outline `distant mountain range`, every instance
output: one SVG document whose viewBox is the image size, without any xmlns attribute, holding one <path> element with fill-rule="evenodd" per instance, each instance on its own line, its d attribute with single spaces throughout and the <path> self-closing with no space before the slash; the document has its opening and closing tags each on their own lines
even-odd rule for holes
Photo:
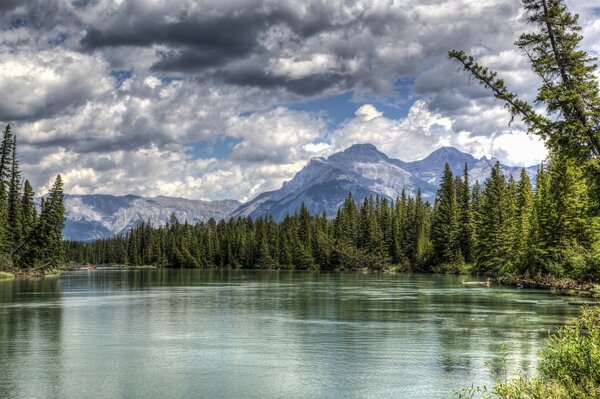
<svg viewBox="0 0 600 399">
<path fill-rule="evenodd" d="M 433 202 L 446 162 L 455 175 L 462 175 L 466 162 L 473 184 L 477 179 L 481 182 L 487 178 L 497 160 L 484 158 L 477 159 L 452 147 L 443 147 L 435 151 L 423 160 L 408 162 L 390 158 L 370 144 L 356 144 L 341 152 L 334 154 L 327 158 L 314 158 L 288 182 L 284 183 L 280 189 L 263 193 L 234 211 L 231 216 L 244 216 L 257 217 L 270 214 L 277 220 L 296 212 L 303 201 L 312 213 L 324 213 L 333 217 L 350 191 L 356 200 L 361 200 L 366 197 L 379 195 L 395 200 L 404 189 L 408 195 L 414 195 L 420 189 L 424 198 Z M 506 175 L 519 176 L 521 168 L 501 166 Z M 537 170 L 537 166 L 527 168 L 528 175 L 533 178 Z"/>
<path fill-rule="evenodd" d="M 132 195 L 119 196 L 105 195 L 65 195 L 66 221 L 63 236 L 68 239 L 83 241 L 88 241 L 108 237 L 125 232 L 143 222 L 149 223 L 155 226 L 164 226 L 168 221 L 173 212 L 181 222 L 197 223 L 212 218 L 219 220 L 227 217 L 240 206 L 240 202 L 235 200 L 206 201 L 167 197 L 146 198 Z"/>
<path fill-rule="evenodd" d="M 280 189 L 263 193 L 245 204 L 234 200 L 204 201 L 165 197 L 147 198 L 130 195 L 122 196 L 100 195 L 66 195 L 65 202 L 67 218 L 63 235 L 68 239 L 87 241 L 111 236 L 125 232 L 132 227 L 144 222 L 159 226 L 166 224 L 173 211 L 179 220 L 195 223 L 213 218 L 217 220 L 230 217 L 258 217 L 270 214 L 279 221 L 286 215 L 296 213 L 303 201 L 312 213 L 324 213 L 333 217 L 350 191 L 356 200 L 378 195 L 393 199 L 400 195 L 403 189 L 410 195 L 414 195 L 420 189 L 425 199 L 433 201 L 446 162 L 455 174 L 462 175 L 466 163 L 473 183 L 477 180 L 484 182 L 497 160 L 484 158 L 477 159 L 452 147 L 443 147 L 435 151 L 423 160 L 408 162 L 390 158 L 371 144 L 356 144 L 343 151 L 324 158 L 314 158 L 289 181 L 285 182 Z M 518 177 L 522 168 L 503 166 L 504 174 Z M 533 180 L 538 166 L 525 168 Z"/>
</svg>

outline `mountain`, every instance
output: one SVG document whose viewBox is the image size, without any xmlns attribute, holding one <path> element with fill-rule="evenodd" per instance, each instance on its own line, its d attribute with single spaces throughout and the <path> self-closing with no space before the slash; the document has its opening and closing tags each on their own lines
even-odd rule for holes
<svg viewBox="0 0 600 399">
<path fill-rule="evenodd" d="M 190 223 L 195 223 L 213 218 L 217 220 L 228 217 L 241 203 L 234 200 L 210 201 L 193 200 L 160 196 L 152 198 L 147 198 L 131 195 L 120 196 L 104 195 L 65 195 L 66 220 L 63 235 L 66 239 L 85 241 L 109 237 L 124 232 L 143 222 L 150 223 L 155 226 L 162 226 L 166 224 L 173 212 L 181 222 L 186 220 Z"/>
<path fill-rule="evenodd" d="M 243 205 L 234 200 L 205 201 L 166 197 L 147 198 L 131 195 L 120 196 L 102 195 L 65 195 L 66 223 L 62 234 L 68 239 L 86 241 L 108 237 L 125 232 L 144 221 L 153 225 L 165 225 L 173 212 L 181 222 L 195 223 L 213 218 L 217 220 L 230 217 L 257 217 L 270 214 L 278 221 L 298 211 L 303 201 L 312 213 L 323 213 L 333 217 L 350 191 L 356 200 L 361 201 L 366 197 L 379 195 L 394 200 L 405 188 L 407 195 L 415 195 L 419 188 L 426 200 L 433 201 L 446 163 L 450 166 L 455 175 L 461 175 L 466 162 L 473 183 L 477 180 L 484 182 L 497 160 L 484 158 L 477 159 L 452 147 L 441 147 L 422 160 L 407 162 L 389 157 L 370 144 L 356 144 L 343 151 L 332 155 L 327 158 L 321 157 L 311 159 L 308 164 L 278 190 L 263 193 Z M 522 168 L 502 166 L 504 174 L 518 177 Z M 534 180 L 537 166 L 527 168 L 528 175 Z"/>
<path fill-rule="evenodd" d="M 284 183 L 280 189 L 263 193 L 234 211 L 231 216 L 249 216 L 253 218 L 270 214 L 277 220 L 281 220 L 285 215 L 296 213 L 303 201 L 312 213 L 323 213 L 333 217 L 350 191 L 356 200 L 362 201 L 365 197 L 379 195 L 393 200 L 405 189 L 407 194 L 414 195 L 420 189 L 424 198 L 433 202 L 446 162 L 455 175 L 462 175 L 466 163 L 473 183 L 477 180 L 484 182 L 497 160 L 484 158 L 477 159 L 452 147 L 441 147 L 422 160 L 406 162 L 388 157 L 371 144 L 356 144 L 343 151 L 325 158 L 321 157 L 313 159 L 289 181 Z M 506 175 L 519 176 L 521 168 L 501 166 Z M 538 166 L 527 168 L 528 175 L 533 179 Z"/>
</svg>

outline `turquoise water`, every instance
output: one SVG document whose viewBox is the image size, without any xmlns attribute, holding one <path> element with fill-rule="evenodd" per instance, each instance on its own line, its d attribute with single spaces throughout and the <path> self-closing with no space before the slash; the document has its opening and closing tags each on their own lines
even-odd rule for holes
<svg viewBox="0 0 600 399">
<path fill-rule="evenodd" d="M 497 287 L 462 287 L 457 276 L 356 274 L 273 271 L 139 270 L 98 269 L 64 273 L 60 277 L 29 281 L 0 281 L 0 398 L 429 398 L 449 398 L 458 387 L 491 381 L 484 362 L 500 367 L 503 346 L 507 347 L 509 366 L 532 370 L 547 333 L 578 314 L 577 307 L 568 305 L 567 299 L 540 291 Z"/>
</svg>

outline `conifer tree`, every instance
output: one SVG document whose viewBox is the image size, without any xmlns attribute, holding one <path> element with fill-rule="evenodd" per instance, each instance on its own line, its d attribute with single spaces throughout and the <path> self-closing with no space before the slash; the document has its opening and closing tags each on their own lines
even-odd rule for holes
<svg viewBox="0 0 600 399">
<path fill-rule="evenodd" d="M 462 67 L 506 105 L 513 117 L 518 117 L 528 124 L 530 132 L 543 138 L 553 153 L 563 154 L 583 160 L 593 159 L 597 161 L 600 154 L 600 100 L 598 80 L 594 72 L 597 68 L 596 60 L 580 48 L 582 37 L 577 15 L 569 13 L 563 0 L 522 0 L 530 24 L 536 27 L 534 31 L 522 34 L 516 44 L 528 58 L 534 72 L 542 79 L 535 102 L 546 105 L 547 114 L 558 116 L 551 119 L 537 113 L 532 105 L 522 100 L 508 90 L 502 80 L 497 78 L 497 74 L 476 63 L 473 58 L 461 51 L 450 51 L 449 56 L 460 63 Z"/>
<path fill-rule="evenodd" d="M 468 166 L 465 162 L 463 177 L 458 194 L 459 229 L 458 238 L 458 246 L 465 262 L 469 263 L 473 261 L 473 256 L 474 232 L 475 230 L 472 205 L 471 202 L 471 192 L 469 175 L 468 170 Z"/>
<path fill-rule="evenodd" d="M 29 236 L 35 227 L 37 220 L 37 212 L 35 207 L 34 200 L 35 194 L 29 180 L 25 179 L 24 188 L 22 199 L 21 210 L 22 214 L 21 218 L 22 222 L 22 236 L 24 239 Z"/>
<path fill-rule="evenodd" d="M 492 169 L 490 177 L 486 181 L 481 202 L 476 259 L 476 263 L 480 272 L 491 274 L 497 274 L 510 266 L 510 259 L 508 258 L 513 240 L 510 227 L 512 223 L 510 205 L 507 184 L 498 161 Z"/>
<path fill-rule="evenodd" d="M 12 140 L 10 171 L 10 177 L 8 189 L 8 200 L 7 219 L 9 230 L 9 247 L 12 252 L 19 246 L 21 239 L 22 224 L 21 217 L 21 180 L 20 169 L 17 154 L 16 139 L 14 136 Z"/>
<path fill-rule="evenodd" d="M 64 225 L 64 215 L 65 211 L 64 206 L 62 177 L 58 175 L 47 198 L 43 202 L 40 217 L 33 236 L 31 248 L 32 253 L 26 255 L 28 259 L 34 259 L 36 264 L 40 264 L 45 266 L 50 265 L 56 266 L 62 262 L 64 255 L 64 250 L 62 236 L 62 232 Z"/>
<path fill-rule="evenodd" d="M 10 240 L 10 235 L 8 219 L 8 196 L 11 173 L 11 155 L 13 134 L 12 136 L 10 125 L 6 125 L 0 145 L 0 254 L 8 251 Z"/>
<path fill-rule="evenodd" d="M 433 247 L 435 263 L 443 264 L 447 264 L 455 262 L 458 256 L 459 247 L 458 243 L 459 235 L 457 204 L 455 184 L 452 173 L 447 163 L 446 163 L 441 183 L 437 195 L 433 213 L 431 238 Z"/>
<path fill-rule="evenodd" d="M 517 187 L 516 205 L 515 226 L 516 224 L 513 246 L 513 256 L 516 267 L 520 271 L 526 270 L 526 265 L 528 261 L 528 248 L 533 208 L 533 197 L 531 183 L 524 167 L 520 174 L 520 178 Z"/>
</svg>

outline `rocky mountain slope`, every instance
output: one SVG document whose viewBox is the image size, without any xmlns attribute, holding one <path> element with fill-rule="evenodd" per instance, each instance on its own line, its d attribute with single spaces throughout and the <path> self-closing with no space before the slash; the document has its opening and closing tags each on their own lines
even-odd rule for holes
<svg viewBox="0 0 600 399">
<path fill-rule="evenodd" d="M 412 162 L 406 162 L 388 157 L 371 144 L 356 144 L 341 152 L 334 154 L 327 158 L 314 158 L 291 180 L 284 183 L 280 189 L 270 192 L 263 193 L 247 203 L 240 206 L 232 215 L 256 217 L 269 214 L 279 221 L 287 214 L 295 213 L 303 201 L 311 212 L 322 213 L 333 216 L 350 191 L 356 200 L 362 200 L 365 196 L 378 195 L 393 199 L 400 195 L 403 189 L 410 195 L 414 196 L 419 188 L 424 198 L 433 202 L 446 162 L 455 174 L 462 175 L 466 163 L 473 183 L 477 180 L 484 182 L 497 160 L 484 158 L 477 159 L 452 147 L 443 147 L 435 151 L 424 159 Z M 505 174 L 518 177 L 522 168 L 502 166 Z M 533 178 L 538 166 L 527 168 L 528 175 Z"/>
<path fill-rule="evenodd" d="M 121 233 L 143 222 L 150 223 L 155 226 L 162 226 L 166 224 L 173 212 L 181 222 L 186 220 L 190 223 L 195 223 L 213 218 L 217 220 L 227 217 L 241 204 L 236 200 L 206 201 L 167 197 L 146 198 L 132 195 L 119 196 L 105 195 L 65 195 L 66 221 L 63 236 L 68 239 L 86 241 L 108 237 Z"/>
<path fill-rule="evenodd" d="M 245 204 L 232 200 L 216 201 L 212 202 L 165 197 L 147 198 L 130 195 L 122 196 L 100 195 L 68 195 L 65 200 L 67 221 L 63 234 L 67 239 L 82 240 L 91 240 L 125 232 L 132 227 L 144 222 L 160 226 L 166 224 L 171 214 L 175 213 L 179 220 L 195 223 L 213 218 L 217 220 L 230 217 L 257 217 L 270 214 L 277 220 L 297 211 L 303 201 L 312 213 L 323 213 L 333 217 L 350 191 L 359 202 L 367 196 L 377 195 L 395 199 L 404 189 L 408 195 L 414 195 L 420 189 L 425 199 L 433 201 L 442 175 L 445 163 L 449 164 L 454 174 L 462 175 L 466 162 L 473 183 L 477 180 L 484 182 L 497 160 L 484 158 L 477 159 L 452 147 L 441 147 L 422 160 L 407 162 L 390 158 L 371 144 L 356 144 L 343 151 L 327 157 L 314 158 L 289 181 L 285 182 L 280 189 L 263 193 Z M 521 168 L 503 166 L 504 174 L 518 177 Z M 532 180 L 537 170 L 537 165 L 526 169 Z"/>
</svg>

